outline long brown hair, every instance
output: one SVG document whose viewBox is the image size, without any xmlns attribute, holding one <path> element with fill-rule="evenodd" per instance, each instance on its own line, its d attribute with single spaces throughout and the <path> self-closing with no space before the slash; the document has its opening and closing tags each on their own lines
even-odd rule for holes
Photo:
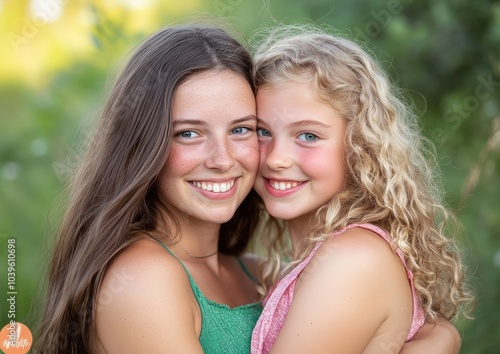
<svg viewBox="0 0 500 354">
<path fill-rule="evenodd" d="M 107 268 L 117 254 L 137 239 L 138 234 L 154 232 L 158 227 L 161 212 L 170 216 L 173 225 L 178 225 L 166 206 L 161 203 L 156 190 L 157 178 L 166 161 L 172 136 L 172 122 L 170 114 L 173 96 L 177 87 L 193 74 L 212 69 L 231 70 L 244 78 L 254 90 L 251 73 L 252 69 L 251 57 L 245 49 L 222 29 L 201 25 L 181 25 L 164 29 L 144 41 L 137 49 L 117 79 L 103 109 L 98 130 L 81 165 L 71 181 L 68 207 L 56 239 L 48 276 L 48 288 L 34 353 L 93 353 L 96 349 L 95 318 L 97 293 Z M 257 212 L 253 201 L 256 195 L 252 192 L 242 204 L 232 219 L 221 227 L 219 250 L 226 254 L 238 254 L 246 247 L 256 222 Z"/>
</svg>

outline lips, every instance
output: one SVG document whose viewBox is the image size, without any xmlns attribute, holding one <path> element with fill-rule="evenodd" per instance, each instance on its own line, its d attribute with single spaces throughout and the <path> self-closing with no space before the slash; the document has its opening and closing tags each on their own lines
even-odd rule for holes
<svg viewBox="0 0 500 354">
<path fill-rule="evenodd" d="M 218 183 L 209 181 L 191 181 L 190 183 L 199 188 L 205 191 L 207 191 L 215 193 L 222 193 L 226 192 L 230 190 L 234 187 L 235 182 L 234 178 L 233 180 Z"/>
<path fill-rule="evenodd" d="M 306 185 L 307 181 L 280 180 L 270 179 L 264 178 L 264 185 L 265 189 L 269 195 L 278 198 L 287 197 L 293 195 L 303 188 Z"/>
</svg>

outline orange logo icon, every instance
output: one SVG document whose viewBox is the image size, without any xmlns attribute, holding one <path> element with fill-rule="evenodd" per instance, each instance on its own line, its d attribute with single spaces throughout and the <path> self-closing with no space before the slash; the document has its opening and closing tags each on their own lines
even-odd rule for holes
<svg viewBox="0 0 500 354">
<path fill-rule="evenodd" d="M 23 354 L 27 353 L 30 348 L 32 344 L 32 336 L 31 332 L 27 326 L 19 322 L 11 322 L 2 328 L 0 332 L 0 350 L 7 354 Z"/>
</svg>

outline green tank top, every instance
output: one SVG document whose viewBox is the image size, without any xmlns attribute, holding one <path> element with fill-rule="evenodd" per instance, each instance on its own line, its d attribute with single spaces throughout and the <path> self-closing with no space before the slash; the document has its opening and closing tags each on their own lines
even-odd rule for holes
<svg viewBox="0 0 500 354">
<path fill-rule="evenodd" d="M 217 303 L 205 297 L 184 265 L 162 242 L 163 247 L 179 261 L 187 273 L 193 293 L 200 307 L 202 318 L 201 331 L 199 339 L 202 348 L 205 354 L 241 354 L 250 353 L 250 347 L 252 332 L 255 325 L 262 311 L 262 306 L 260 302 L 251 303 L 232 308 L 224 304 Z M 255 282 L 253 278 L 245 266 L 241 259 L 237 259 L 244 272 Z"/>
</svg>

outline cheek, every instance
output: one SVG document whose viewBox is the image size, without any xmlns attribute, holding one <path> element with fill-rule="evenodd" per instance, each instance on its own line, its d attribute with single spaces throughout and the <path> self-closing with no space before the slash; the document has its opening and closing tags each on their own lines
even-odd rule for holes
<svg viewBox="0 0 500 354">
<path fill-rule="evenodd" d="M 164 169 L 168 169 L 170 175 L 176 175 L 190 170 L 198 163 L 199 159 L 200 153 L 191 149 L 187 149 L 184 147 L 172 146 L 167 159 Z"/>
<path fill-rule="evenodd" d="M 236 145 L 236 153 L 242 165 L 246 167 L 249 170 L 255 172 L 257 171 L 259 164 L 259 146 L 257 140 L 251 140 Z"/>
<path fill-rule="evenodd" d="M 267 145 L 262 143 L 259 143 L 258 147 L 259 163 L 259 167 L 261 167 L 264 165 L 267 158 Z"/>
<path fill-rule="evenodd" d="M 294 154 L 296 158 L 300 165 L 301 169 L 310 175 L 315 175 L 323 171 L 331 165 L 331 161 L 325 153 L 324 151 L 319 151 L 316 149 L 298 149 Z"/>
<path fill-rule="evenodd" d="M 302 149 L 296 152 L 296 155 L 300 162 L 301 167 L 309 176 L 321 179 L 334 180 L 343 179 L 344 171 L 344 164 L 342 152 L 343 151 L 341 146 L 336 146 L 332 148 L 327 148 L 319 150 L 315 149 Z"/>
</svg>

